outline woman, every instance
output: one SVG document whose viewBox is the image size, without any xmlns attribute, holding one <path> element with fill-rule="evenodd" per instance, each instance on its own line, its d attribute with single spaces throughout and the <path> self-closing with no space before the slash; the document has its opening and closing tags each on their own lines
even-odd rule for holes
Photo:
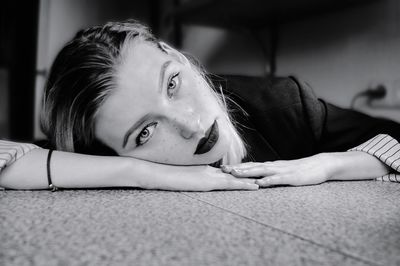
<svg viewBox="0 0 400 266">
<path fill-rule="evenodd" d="M 128 21 L 89 28 L 80 32 L 59 53 L 52 67 L 43 99 L 42 128 L 50 142 L 46 148 L 57 149 L 54 153 L 30 144 L 17 144 L 3 141 L 1 147 L 5 152 L 0 179 L 0 187 L 23 189 L 106 187 L 135 187 L 151 189 L 204 191 L 220 189 L 243 189 L 252 190 L 273 185 L 310 185 L 332 180 L 371 179 L 386 175 L 386 178 L 397 177 L 400 125 L 387 120 L 373 118 L 353 111 L 341 109 L 317 99 L 309 88 L 295 79 L 238 79 L 233 77 L 215 82 L 216 90 L 201 69 L 187 56 L 154 38 L 146 27 L 134 21 Z M 227 104 L 236 103 L 236 112 L 231 105 L 227 112 Z"/>
</svg>

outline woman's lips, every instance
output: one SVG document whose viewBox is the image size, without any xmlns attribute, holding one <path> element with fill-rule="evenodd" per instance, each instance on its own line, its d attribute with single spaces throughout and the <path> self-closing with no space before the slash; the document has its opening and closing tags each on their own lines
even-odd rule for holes
<svg viewBox="0 0 400 266">
<path fill-rule="evenodd" d="M 212 126 L 207 130 L 206 135 L 206 136 L 201 139 L 200 140 L 194 153 L 195 154 L 203 154 L 211 150 L 214 146 L 218 140 L 219 136 L 218 124 L 216 120 L 215 120 Z"/>
</svg>

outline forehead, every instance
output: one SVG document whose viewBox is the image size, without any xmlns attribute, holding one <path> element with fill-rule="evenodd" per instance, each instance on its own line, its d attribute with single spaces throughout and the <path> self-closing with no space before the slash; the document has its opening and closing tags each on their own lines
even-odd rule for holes
<svg viewBox="0 0 400 266">
<path fill-rule="evenodd" d="M 96 135 L 101 138 L 106 138 L 118 145 L 123 135 L 133 122 L 137 121 L 140 117 L 151 111 L 150 108 L 154 107 L 154 102 L 157 99 L 160 70 L 163 63 L 169 58 L 168 55 L 156 47 L 144 42 L 134 42 L 127 45 L 121 54 L 122 60 L 115 70 L 115 87 L 110 93 L 98 111 L 96 118 Z"/>
<path fill-rule="evenodd" d="M 120 64 L 116 67 L 116 71 L 115 75 L 117 88 L 121 89 L 130 88 L 135 84 L 140 85 L 143 83 L 143 79 L 148 79 L 149 75 L 153 75 L 158 73 L 160 67 L 165 60 L 167 60 L 167 54 L 163 52 L 154 45 L 147 42 L 141 41 L 132 41 L 125 46 L 121 53 L 121 58 Z"/>
</svg>

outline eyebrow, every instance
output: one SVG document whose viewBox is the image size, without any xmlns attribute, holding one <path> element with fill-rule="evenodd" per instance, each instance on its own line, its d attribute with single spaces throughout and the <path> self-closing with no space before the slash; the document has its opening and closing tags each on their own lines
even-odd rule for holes
<svg viewBox="0 0 400 266">
<path fill-rule="evenodd" d="M 159 79 L 159 91 L 161 94 L 163 81 L 164 80 L 165 72 L 167 68 L 172 62 L 173 61 L 169 60 L 165 62 L 164 62 L 162 66 L 161 67 Z"/>
<path fill-rule="evenodd" d="M 151 114 L 146 114 L 130 127 L 126 133 L 124 137 L 122 146 L 124 149 L 126 145 L 131 134 L 137 130 L 148 118 L 152 116 Z M 164 62 L 161 67 L 159 79 L 159 85 L 158 92 L 161 93 L 162 91 L 162 86 L 165 75 L 166 70 L 167 68 L 172 62 L 173 61 L 169 60 L 165 62 Z"/>
</svg>

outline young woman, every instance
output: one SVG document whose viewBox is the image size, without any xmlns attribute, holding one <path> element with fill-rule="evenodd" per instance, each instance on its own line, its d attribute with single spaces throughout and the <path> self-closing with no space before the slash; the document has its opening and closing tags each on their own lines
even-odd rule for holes
<svg viewBox="0 0 400 266">
<path fill-rule="evenodd" d="M 332 180 L 371 179 L 396 180 L 400 159 L 400 125 L 392 121 L 370 117 L 354 111 L 341 109 L 316 98 L 311 89 L 294 78 L 256 78 L 234 77 L 210 81 L 203 70 L 189 57 L 156 39 L 144 25 L 134 21 L 110 23 L 80 31 L 59 53 L 52 67 L 44 94 L 41 122 L 49 143 L 41 148 L 32 144 L 21 144 L 5 141 L 0 141 L 0 187 L 16 189 L 135 187 L 150 189 L 204 191 L 221 189 L 242 189 L 253 190 L 274 185 L 310 185 Z"/>
</svg>

